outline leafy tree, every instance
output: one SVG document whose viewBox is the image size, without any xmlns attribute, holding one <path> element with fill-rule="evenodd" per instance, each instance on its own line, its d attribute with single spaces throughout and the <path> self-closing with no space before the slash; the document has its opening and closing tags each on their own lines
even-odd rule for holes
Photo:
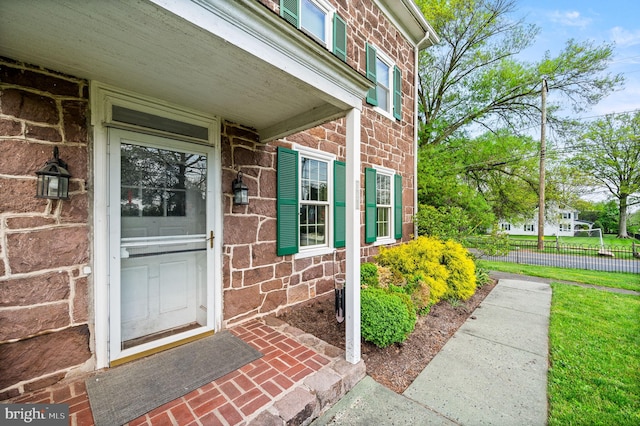
<svg viewBox="0 0 640 426">
<path fill-rule="evenodd" d="M 544 75 L 551 95 L 547 105 L 547 118 L 559 134 L 575 123 L 559 116 L 564 100 L 576 110 L 587 109 L 622 84 L 622 76 L 608 74 L 605 69 L 614 52 L 611 45 L 569 40 L 557 56 L 546 54 L 537 62 L 526 62 L 516 59 L 517 55 L 532 44 L 539 31 L 537 27 L 517 18 L 514 0 L 417 0 L 418 4 L 440 37 L 440 43 L 420 53 L 418 97 L 420 125 L 419 130 L 419 203 L 441 208 L 461 207 L 467 214 L 473 226 L 495 222 L 495 217 L 508 218 L 531 213 L 537 205 L 538 184 L 537 147 L 534 139 L 518 136 L 520 131 L 540 128 L 540 92 Z M 560 199 L 567 194 L 567 174 L 558 167 L 558 173 L 549 173 L 548 197 Z"/>
<path fill-rule="evenodd" d="M 610 114 L 589 124 L 585 132 L 580 135 L 572 145 L 574 154 L 570 161 L 578 168 L 591 174 L 594 179 L 606 188 L 618 201 L 619 217 L 618 238 L 628 238 L 627 223 L 628 207 L 640 203 L 640 111 L 634 114 Z"/>
<path fill-rule="evenodd" d="M 455 135 L 461 136 L 472 127 L 483 127 L 492 131 L 499 128 L 519 129 L 540 125 L 540 93 L 542 78 L 546 75 L 549 92 L 557 95 L 557 101 L 548 103 L 547 117 L 550 123 L 567 122 L 557 117 L 561 100 L 567 100 L 575 110 L 582 110 L 596 103 L 622 83 L 621 75 L 611 76 L 605 72 L 614 50 L 610 44 L 596 45 L 590 41 L 579 42 L 568 39 L 563 50 L 554 58 L 547 52 L 539 62 L 529 63 L 516 59 L 516 55 L 531 45 L 540 29 L 514 17 L 516 1 L 512 0 L 417 0 L 419 5 L 440 38 L 440 43 L 421 52 L 419 67 L 419 103 L 421 124 L 420 145 L 440 144 Z"/>
</svg>

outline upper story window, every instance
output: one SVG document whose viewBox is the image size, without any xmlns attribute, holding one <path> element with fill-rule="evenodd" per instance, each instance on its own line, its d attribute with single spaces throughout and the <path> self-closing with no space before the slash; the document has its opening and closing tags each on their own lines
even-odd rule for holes
<svg viewBox="0 0 640 426">
<path fill-rule="evenodd" d="M 346 61 L 346 52 L 347 36 L 346 23 L 336 12 L 335 8 L 325 0 L 280 0 L 280 15 L 290 23 L 313 37 L 329 49 L 337 56 L 344 61 Z"/>
<path fill-rule="evenodd" d="M 367 43 L 366 50 L 366 76 L 376 86 L 369 90 L 367 97 L 367 102 L 375 107 L 378 111 L 392 119 L 402 119 L 402 80 L 401 71 L 390 58 L 374 46 Z"/>
<path fill-rule="evenodd" d="M 330 37 L 331 33 L 330 29 L 331 23 L 330 15 L 331 11 L 321 2 L 313 0 L 301 0 L 301 11 L 300 15 L 301 21 L 301 28 L 310 33 L 328 46 L 329 46 L 331 41 Z"/>
<path fill-rule="evenodd" d="M 571 213 L 569 212 L 564 212 L 560 214 L 560 218 L 563 219 L 571 219 Z"/>
</svg>

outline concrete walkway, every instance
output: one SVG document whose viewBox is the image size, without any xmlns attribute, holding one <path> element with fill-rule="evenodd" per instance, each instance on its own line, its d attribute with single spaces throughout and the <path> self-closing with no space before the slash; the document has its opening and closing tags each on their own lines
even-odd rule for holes
<svg viewBox="0 0 640 426">
<path fill-rule="evenodd" d="M 551 289 L 548 283 L 515 279 L 500 279 L 498 284 L 407 390 L 400 396 L 367 376 L 343 398 L 311 425 L 545 425 L 547 418 L 548 335 L 551 297 Z"/>
</svg>

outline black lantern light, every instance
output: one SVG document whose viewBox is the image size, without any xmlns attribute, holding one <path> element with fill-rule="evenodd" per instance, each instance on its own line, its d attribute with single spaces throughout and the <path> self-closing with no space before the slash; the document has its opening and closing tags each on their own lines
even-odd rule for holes
<svg viewBox="0 0 640 426">
<path fill-rule="evenodd" d="M 237 174 L 237 178 L 232 182 L 233 198 L 234 205 L 249 205 L 248 191 L 248 187 L 242 182 L 242 173 L 240 170 Z"/>
<path fill-rule="evenodd" d="M 53 151 L 53 158 L 47 161 L 45 165 L 41 169 L 36 172 L 37 178 L 37 198 L 54 199 L 68 199 L 69 181 L 70 175 L 67 169 L 68 167 L 66 163 L 59 159 L 59 151 L 57 145 Z"/>
</svg>

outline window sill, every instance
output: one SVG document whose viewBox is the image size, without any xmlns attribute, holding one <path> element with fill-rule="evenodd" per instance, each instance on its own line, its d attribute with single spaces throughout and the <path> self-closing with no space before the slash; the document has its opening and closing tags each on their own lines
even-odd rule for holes
<svg viewBox="0 0 640 426">
<path fill-rule="evenodd" d="M 302 259 L 317 256 L 332 254 L 335 252 L 335 248 L 323 247 L 321 248 L 317 248 L 298 252 L 298 253 L 294 254 L 294 259 Z"/>
<path fill-rule="evenodd" d="M 391 244 L 395 244 L 397 240 L 393 238 L 382 238 L 384 239 L 379 239 L 374 242 L 373 245 L 376 246 L 387 245 Z"/>
</svg>

